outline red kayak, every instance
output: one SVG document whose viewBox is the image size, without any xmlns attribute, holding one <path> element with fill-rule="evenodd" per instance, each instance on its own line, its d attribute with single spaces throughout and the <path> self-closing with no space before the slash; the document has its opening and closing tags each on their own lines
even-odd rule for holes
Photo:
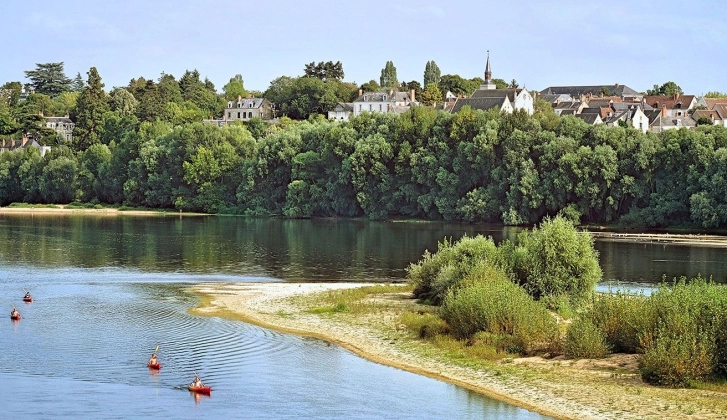
<svg viewBox="0 0 727 420">
<path fill-rule="evenodd" d="M 32 302 L 33 300 L 33 298 L 31 297 L 24 297 L 23 300 L 25 302 Z"/>
<path fill-rule="evenodd" d="M 158 370 L 162 367 L 160 363 L 148 363 L 147 367 L 148 366 L 151 369 Z"/>
<path fill-rule="evenodd" d="M 9 317 L 13 320 L 18 320 L 22 317 L 19 314 L 17 315 L 12 315 Z"/>
<path fill-rule="evenodd" d="M 211 387 L 205 387 L 207 386 L 199 387 L 194 387 L 190 385 L 188 388 L 189 391 L 202 394 L 210 394 L 211 392 Z"/>
</svg>

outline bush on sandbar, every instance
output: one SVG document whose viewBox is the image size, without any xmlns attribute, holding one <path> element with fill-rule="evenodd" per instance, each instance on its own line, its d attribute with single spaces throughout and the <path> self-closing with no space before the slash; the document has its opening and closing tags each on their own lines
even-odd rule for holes
<svg viewBox="0 0 727 420">
<path fill-rule="evenodd" d="M 511 282 L 507 275 L 499 268 L 486 264 L 478 264 L 475 270 L 457 287 L 449 290 L 440 309 L 440 315 L 447 322 L 453 335 L 460 339 L 468 339 L 480 331 L 488 332 L 497 336 L 506 336 L 510 339 L 509 351 L 530 354 L 537 351 L 548 351 L 558 340 L 558 328 L 556 320 L 543 305 L 535 301 L 519 286 Z"/>
<path fill-rule="evenodd" d="M 564 344 L 564 353 L 567 358 L 603 358 L 608 355 L 610 351 L 607 343 L 605 334 L 587 318 L 578 318 L 568 328 Z"/>
</svg>

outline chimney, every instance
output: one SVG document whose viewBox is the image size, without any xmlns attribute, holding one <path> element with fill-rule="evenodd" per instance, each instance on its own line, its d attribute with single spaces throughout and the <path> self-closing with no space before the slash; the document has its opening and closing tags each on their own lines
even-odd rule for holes
<svg viewBox="0 0 727 420">
<path fill-rule="evenodd" d="M 415 91 L 416 90 L 412 89 L 410 91 L 410 98 L 411 102 L 416 102 L 415 97 Z"/>
<path fill-rule="evenodd" d="M 619 87 L 619 83 L 615 83 L 615 88 L 618 89 Z"/>
<path fill-rule="evenodd" d="M 673 96 L 673 99 L 676 100 L 678 99 L 680 95 L 679 96 L 679 92 L 675 92 Z"/>
<path fill-rule="evenodd" d="M 248 96 L 249 99 L 252 99 L 253 98 L 253 94 L 251 93 L 249 93 Z"/>
<path fill-rule="evenodd" d="M 241 101 L 242 97 L 243 96 L 239 95 L 237 97 L 237 101 Z"/>
<path fill-rule="evenodd" d="M 358 94 L 359 97 L 363 96 L 363 90 L 361 89 L 359 89 Z"/>
<path fill-rule="evenodd" d="M 21 147 L 24 147 L 28 141 L 28 138 L 26 134 L 23 134 L 22 138 Z"/>
<path fill-rule="evenodd" d="M 664 119 L 667 115 L 667 110 L 666 105 L 664 105 L 663 104 L 662 109 L 661 115 Z"/>
</svg>

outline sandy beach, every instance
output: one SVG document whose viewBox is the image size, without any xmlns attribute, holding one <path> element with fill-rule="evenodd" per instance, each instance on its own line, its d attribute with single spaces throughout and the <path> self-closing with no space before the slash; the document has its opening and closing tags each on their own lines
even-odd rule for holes
<svg viewBox="0 0 727 420">
<path fill-rule="evenodd" d="M 653 419 L 686 418 L 715 419 L 727 417 L 727 395 L 719 392 L 691 389 L 665 389 L 644 384 L 636 371 L 636 358 L 632 355 L 615 355 L 603 360 L 566 360 L 561 357 L 547 360 L 538 357 L 506 359 L 484 369 L 453 363 L 430 345 L 414 338 L 397 325 L 397 315 L 403 309 L 416 309 L 417 302 L 407 293 L 394 293 L 374 297 L 381 305 L 381 310 L 365 316 L 350 316 L 346 314 L 315 314 L 308 311 L 315 303 L 314 295 L 338 289 L 367 286 L 365 283 L 216 283 L 197 285 L 192 289 L 203 297 L 201 307 L 194 310 L 197 314 L 235 319 L 284 332 L 320 338 L 338 344 L 369 360 L 452 383 L 539 413 L 562 419 Z"/>
<path fill-rule="evenodd" d="M 99 209 L 87 208 L 68 208 L 62 204 L 55 207 L 0 207 L 0 214 L 11 214 L 48 215 L 57 214 L 62 215 L 75 214 L 79 214 L 94 216 L 110 216 L 114 217 L 121 216 L 156 216 L 177 217 L 182 215 L 187 216 L 193 216 L 203 215 L 200 213 L 187 213 L 168 211 L 169 212 L 149 210 L 120 210 L 116 208 L 103 208 Z"/>
</svg>

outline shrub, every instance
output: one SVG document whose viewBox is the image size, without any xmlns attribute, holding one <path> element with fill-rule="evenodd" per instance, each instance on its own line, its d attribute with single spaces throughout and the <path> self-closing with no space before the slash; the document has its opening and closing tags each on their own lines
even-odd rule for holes
<svg viewBox="0 0 727 420">
<path fill-rule="evenodd" d="M 656 322 L 656 313 L 653 306 L 642 294 L 635 294 L 619 291 L 613 294 L 602 294 L 594 296 L 589 310 L 581 315 L 599 329 L 605 337 L 606 342 L 614 352 L 637 353 L 641 352 L 640 345 L 640 337 L 653 330 Z"/>
<path fill-rule="evenodd" d="M 484 331 L 499 336 L 510 336 L 512 341 L 506 346 L 511 350 L 516 349 L 526 354 L 550 348 L 557 339 L 558 330 L 556 321 L 543 305 L 535 301 L 521 288 L 510 281 L 504 271 L 491 265 L 479 264 L 477 270 L 470 274 L 458 288 L 449 289 L 439 313 L 449 326 L 453 335 L 460 339 L 467 339 L 479 332 Z"/>
<path fill-rule="evenodd" d="M 414 295 L 419 299 L 428 300 L 437 305 L 441 304 L 449 289 L 455 286 L 475 268 L 479 263 L 488 262 L 496 266 L 503 266 L 503 257 L 491 237 L 485 237 L 478 235 L 474 237 L 464 237 L 454 244 L 447 239 L 439 243 L 437 253 L 432 254 L 425 252 L 422 260 L 409 266 L 407 270 L 408 279 L 415 286 Z"/>
<path fill-rule="evenodd" d="M 429 338 L 448 333 L 448 328 L 446 322 L 441 318 L 435 314 L 427 313 L 404 312 L 400 317 L 400 322 L 408 328 L 411 331 L 415 332 L 419 338 Z"/>
<path fill-rule="evenodd" d="M 657 330 L 655 337 L 648 335 L 642 338 L 645 351 L 639 360 L 639 369 L 644 380 L 653 384 L 674 387 L 688 386 L 694 381 L 703 379 L 711 373 L 715 366 L 715 349 L 713 337 L 708 331 L 699 331 L 685 314 L 679 329 L 673 325 L 661 324 Z"/>
<path fill-rule="evenodd" d="M 609 348 L 606 342 L 605 334 L 587 318 L 579 318 L 574 321 L 568 329 L 565 340 L 564 347 L 565 356 L 569 358 L 603 358 L 609 354 Z"/>
<path fill-rule="evenodd" d="M 569 296 L 574 303 L 579 303 L 590 295 L 602 275 L 598 262 L 598 254 L 593 245 L 593 239 L 590 234 L 577 231 L 574 225 L 563 217 L 556 217 L 552 219 L 546 218 L 539 227 L 521 233 L 518 238 L 518 251 L 514 258 L 514 270 L 519 282 L 534 298 L 539 299 L 546 296 Z"/>
</svg>

